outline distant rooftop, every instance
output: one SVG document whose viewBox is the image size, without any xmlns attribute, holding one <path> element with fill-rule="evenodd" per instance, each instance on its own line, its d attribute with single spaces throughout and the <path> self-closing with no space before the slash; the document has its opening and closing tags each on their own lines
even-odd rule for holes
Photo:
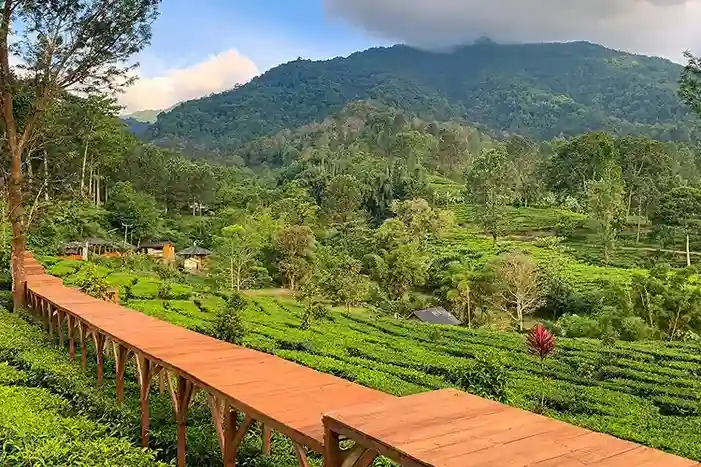
<svg viewBox="0 0 701 467">
<path fill-rule="evenodd" d="M 461 323 L 456 317 L 441 307 L 435 307 L 426 309 L 413 311 L 413 315 L 421 321 L 433 324 L 456 325 L 460 325 Z"/>
<path fill-rule="evenodd" d="M 190 247 L 180 251 L 177 254 L 180 256 L 210 256 L 213 252 L 209 250 L 195 245 L 195 246 Z"/>
</svg>

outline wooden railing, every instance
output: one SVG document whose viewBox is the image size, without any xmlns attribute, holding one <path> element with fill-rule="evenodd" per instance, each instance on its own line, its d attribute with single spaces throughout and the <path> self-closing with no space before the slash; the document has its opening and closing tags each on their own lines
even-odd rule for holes
<svg viewBox="0 0 701 467">
<path fill-rule="evenodd" d="M 699 465 L 694 462 L 456 391 L 441 391 L 399 398 L 352 383 L 270 355 L 220 341 L 125 308 L 117 304 L 96 299 L 63 285 L 61 280 L 46 274 L 42 266 L 29 253 L 25 259 L 27 306 L 42 323 L 47 332 L 57 335 L 61 346 L 68 345 L 69 358 L 75 359 L 78 347 L 83 369 L 87 369 L 87 347 L 90 341 L 95 349 L 98 387 L 104 383 L 104 352 L 111 347 L 115 362 L 116 395 L 119 403 L 123 402 L 125 369 L 130 358 L 135 361 L 140 389 L 141 425 L 141 445 L 148 446 L 149 418 L 149 394 L 153 380 L 158 376 L 160 389 L 170 391 L 177 427 L 178 466 L 185 467 L 187 411 L 196 391 L 206 391 L 225 466 L 235 467 L 238 447 L 253 423 L 262 424 L 263 454 L 270 454 L 270 433 L 272 429 L 291 439 L 300 467 L 308 467 L 307 449 L 322 454 L 327 467 L 368 467 L 379 454 L 385 455 L 405 466 L 468 466 L 474 461 L 493 459 L 492 465 L 538 465 L 536 459 L 549 462 L 541 465 L 599 465 L 591 459 L 607 459 L 617 466 L 648 465 L 642 460 L 651 459 L 666 467 Z M 342 452 L 339 443 L 341 436 L 354 440 L 354 446 Z M 566 441 L 556 436 L 564 430 L 569 434 Z"/>
</svg>

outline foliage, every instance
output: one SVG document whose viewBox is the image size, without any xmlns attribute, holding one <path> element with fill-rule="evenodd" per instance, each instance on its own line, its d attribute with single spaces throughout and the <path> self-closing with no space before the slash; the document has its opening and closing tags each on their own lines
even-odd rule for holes
<svg viewBox="0 0 701 467">
<path fill-rule="evenodd" d="M 452 382 L 462 389 L 477 395 L 502 402 L 508 402 L 508 395 L 507 390 L 509 378 L 508 370 L 504 364 L 503 360 L 497 356 L 479 355 L 475 357 L 475 363 L 467 368 L 458 368 L 450 378 Z"/>
<path fill-rule="evenodd" d="M 110 212 L 110 221 L 115 228 L 124 228 L 131 231 L 138 240 L 147 240 L 154 239 L 159 229 L 160 213 L 154 197 L 144 193 L 137 192 L 129 182 L 119 182 L 111 188 L 107 198 L 106 207 Z"/>
<path fill-rule="evenodd" d="M 289 226 L 280 231 L 276 239 L 275 248 L 278 254 L 279 260 L 279 267 L 285 277 L 286 283 L 293 292 L 299 284 L 310 271 L 312 264 L 315 239 L 312 231 L 308 226 Z"/>
<path fill-rule="evenodd" d="M 81 268 L 79 272 L 71 279 L 71 284 L 79 289 L 86 294 L 99 299 L 104 299 L 111 288 L 105 277 L 94 264 L 89 263 Z"/>
<path fill-rule="evenodd" d="M 544 297 L 547 292 L 545 288 L 547 284 L 543 279 L 542 273 L 536 262 L 530 257 L 522 253 L 515 252 L 496 259 L 492 264 L 490 273 L 492 281 L 492 289 L 490 299 L 494 306 L 508 314 L 513 320 L 522 332 L 524 328 L 524 317 L 535 312 L 544 303 Z"/>
<path fill-rule="evenodd" d="M 503 232 L 505 228 L 505 213 L 506 207 L 512 198 L 512 167 L 509 162 L 506 151 L 501 147 L 485 150 L 474 160 L 466 176 L 467 189 L 473 202 L 477 208 L 477 217 L 483 229 L 492 236 L 494 246 L 496 246 L 497 239 Z"/>
<path fill-rule="evenodd" d="M 213 321 L 211 335 L 216 338 L 230 343 L 241 344 L 243 341 L 245 330 L 242 319 L 241 314 L 248 304 L 245 298 L 238 293 L 234 293 L 227 301 L 225 306 L 216 313 Z"/>
<path fill-rule="evenodd" d="M 218 149 L 231 153 L 253 139 L 326 119 L 353 99 L 371 99 L 400 109 L 407 114 L 431 120 L 465 120 L 497 133 L 521 134 L 541 139 L 576 135 L 592 129 L 624 133 L 646 134 L 660 139 L 686 139 L 691 132 L 688 114 L 680 105 L 674 91 L 682 67 L 662 59 L 632 55 L 584 42 L 575 43 L 503 45 L 482 43 L 457 48 L 451 52 L 429 52 L 403 46 L 376 48 L 331 61 L 315 62 L 301 59 L 276 67 L 242 87 L 186 103 L 160 116 L 152 131 L 152 137 L 161 143 L 184 144 L 211 153 Z M 445 158 L 455 152 L 444 150 Z"/>
<path fill-rule="evenodd" d="M 660 329 L 670 340 L 679 339 L 688 331 L 696 329 L 701 319 L 701 281 L 698 271 L 693 267 L 688 267 L 684 269 L 673 270 L 665 266 L 659 266 L 652 269 L 648 276 L 636 276 L 633 283 L 634 310 L 652 328 Z"/>
<path fill-rule="evenodd" d="M 603 247 L 604 255 L 604 264 L 608 264 L 615 244 L 618 233 L 624 221 L 625 210 L 624 201 L 624 184 L 618 167 L 610 165 L 603 168 L 600 177 L 586 184 L 587 207 L 590 215 L 596 223 L 599 240 Z"/>
<path fill-rule="evenodd" d="M 526 341 L 529 351 L 540 359 L 543 372 L 542 371 L 543 383 L 541 393 L 540 410 L 541 412 L 545 410 L 545 369 L 544 365 L 545 359 L 549 357 L 555 350 L 555 338 L 550 331 L 540 324 L 538 324 L 531 329 L 532 330 L 528 333 Z"/>
<path fill-rule="evenodd" d="M 693 55 L 690 51 L 686 51 L 684 55 L 687 60 L 687 63 L 683 70 L 681 77 L 681 85 L 679 90 L 679 94 L 682 100 L 701 116 L 701 60 Z"/>
</svg>

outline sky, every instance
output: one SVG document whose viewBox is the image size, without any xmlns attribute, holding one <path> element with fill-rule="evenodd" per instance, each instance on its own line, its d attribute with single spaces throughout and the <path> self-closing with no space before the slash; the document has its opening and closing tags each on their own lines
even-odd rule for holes
<svg viewBox="0 0 701 467">
<path fill-rule="evenodd" d="M 147 109 L 165 109 L 179 102 L 226 90 L 243 83 L 275 66 L 299 58 L 324 59 L 342 56 L 371 47 L 403 43 L 428 49 L 466 43 L 482 37 L 505 43 L 587 40 L 610 47 L 648 55 L 659 55 L 681 63 L 683 50 L 689 49 L 701 54 L 701 0 L 196 0 L 163 0 L 160 16 L 154 25 L 152 43 L 139 56 L 138 81 L 119 97 L 125 113 Z"/>
</svg>

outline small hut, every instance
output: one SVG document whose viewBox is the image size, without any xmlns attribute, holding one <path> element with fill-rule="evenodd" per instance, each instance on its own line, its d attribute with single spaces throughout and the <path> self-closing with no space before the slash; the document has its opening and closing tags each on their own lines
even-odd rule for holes
<svg viewBox="0 0 701 467">
<path fill-rule="evenodd" d="M 461 323 L 456 317 L 442 307 L 436 307 L 414 311 L 411 319 L 417 320 L 431 324 L 454 325 L 460 325 Z"/>
<path fill-rule="evenodd" d="M 81 241 L 76 241 L 63 244 L 60 248 L 64 256 L 72 259 L 87 260 L 89 254 L 105 256 L 109 257 L 116 256 L 120 256 L 124 248 L 119 244 L 99 238 L 92 237 Z"/>
<path fill-rule="evenodd" d="M 137 246 L 136 251 L 138 253 L 146 254 L 150 256 L 162 258 L 164 262 L 171 262 L 175 260 L 175 248 L 174 243 L 168 240 L 150 243 L 144 243 Z"/>
<path fill-rule="evenodd" d="M 178 256 L 184 258 L 183 265 L 184 269 L 190 272 L 196 272 L 202 270 L 206 262 L 206 258 L 212 255 L 212 251 L 206 249 L 195 245 L 179 252 L 178 251 Z"/>
</svg>

